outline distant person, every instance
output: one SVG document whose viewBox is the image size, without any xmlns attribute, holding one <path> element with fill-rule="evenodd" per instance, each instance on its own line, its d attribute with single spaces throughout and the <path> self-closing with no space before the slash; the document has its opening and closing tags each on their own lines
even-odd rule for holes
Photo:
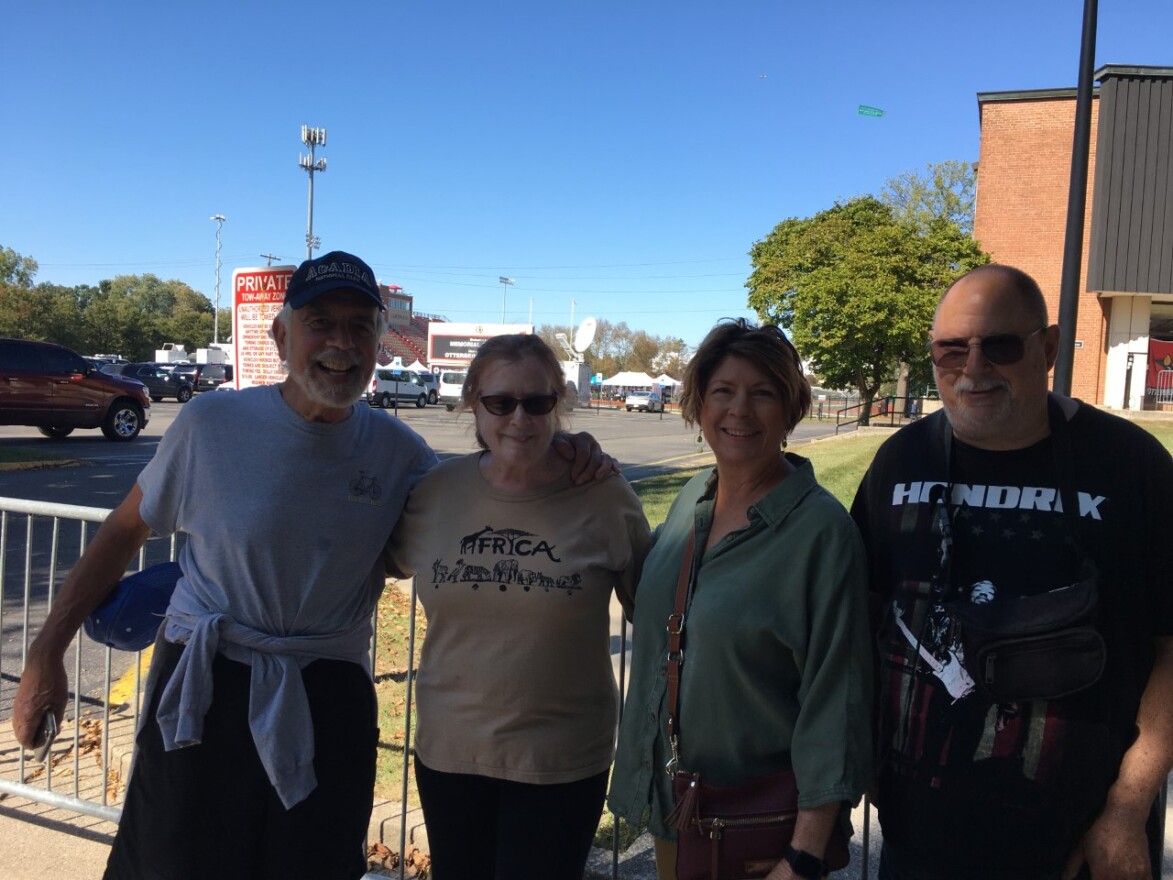
<svg viewBox="0 0 1173 880">
<path fill-rule="evenodd" d="M 556 355 L 537 335 L 505 335 L 486 340 L 470 365 L 461 407 L 473 413 L 480 452 L 444 462 L 417 483 L 389 546 L 390 568 L 415 577 L 429 625 L 418 676 L 418 729 L 414 766 L 436 880 L 507 877 L 517 880 L 580 880 L 599 819 L 614 751 L 618 698 L 610 656 L 610 599 L 614 592 L 628 612 L 651 535 L 637 497 L 622 476 L 581 486 L 572 481 L 568 463 L 551 450 L 566 389 Z"/>
<path fill-rule="evenodd" d="M 131 492 L 103 524 L 66 579 L 29 654 L 14 703 L 13 724 L 18 742 L 29 748 L 46 711 L 62 719 L 69 686 L 62 655 L 85 617 L 104 599 L 152 532 L 188 534 L 179 560 L 183 571 L 156 642 L 133 770 L 105 876 L 110 880 L 253 880 L 258 877 L 354 880 L 366 872 L 366 834 L 372 806 L 378 727 L 369 659 L 372 611 L 384 584 L 383 547 L 413 484 L 437 462 L 434 453 L 404 423 L 357 403 L 374 369 L 378 339 L 384 327 L 379 289 L 371 267 L 353 255 L 338 251 L 302 263 L 289 280 L 283 307 L 270 328 L 288 376 L 278 385 L 248 388 L 233 394 L 201 394 L 181 410 Z M 590 476 L 612 465 L 578 456 Z"/>
<path fill-rule="evenodd" d="M 1163 547 L 1173 529 L 1173 461 L 1153 436 L 1120 418 L 1048 391 L 1048 372 L 1056 360 L 1060 328 L 1049 323 L 1044 297 L 1033 278 L 1010 266 L 990 265 L 966 273 L 943 294 L 932 325 L 930 351 L 944 409 L 901 429 L 879 449 L 851 508 L 867 542 L 874 595 L 882 615 L 878 810 L 884 839 L 880 876 L 884 880 L 1143 878 L 1159 876 L 1163 850 L 1156 799 L 1173 763 L 1173 593 Z"/>
<path fill-rule="evenodd" d="M 823 866 L 828 840 L 843 811 L 859 799 L 869 780 L 871 761 L 871 655 L 868 636 L 866 569 L 860 536 L 840 503 L 817 484 L 810 461 L 785 451 L 786 438 L 809 411 L 811 395 L 797 352 L 779 328 L 737 321 L 720 322 L 707 336 L 686 368 L 679 397 L 685 424 L 699 424 L 717 464 L 688 481 L 675 500 L 645 565 L 636 595 L 632 677 L 625 708 L 609 801 L 612 810 L 635 825 L 649 806 L 659 880 L 675 879 L 676 831 L 665 822 L 675 805 L 671 779 L 664 769 L 673 753 L 666 725 L 668 618 L 673 612 L 682 562 L 690 568 L 679 697 L 680 767 L 720 786 L 793 767 L 800 795 L 791 853 L 799 865 Z M 790 862 L 778 864 L 770 878 L 797 877 Z"/>
</svg>

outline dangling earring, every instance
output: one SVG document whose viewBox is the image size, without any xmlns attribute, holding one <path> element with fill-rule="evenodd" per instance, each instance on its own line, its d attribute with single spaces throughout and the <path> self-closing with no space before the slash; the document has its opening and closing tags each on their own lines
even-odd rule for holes
<svg viewBox="0 0 1173 880">
<path fill-rule="evenodd" d="M 703 435 L 702 431 L 698 428 L 698 433 L 696 441 L 698 445 L 703 443 Z"/>
</svg>

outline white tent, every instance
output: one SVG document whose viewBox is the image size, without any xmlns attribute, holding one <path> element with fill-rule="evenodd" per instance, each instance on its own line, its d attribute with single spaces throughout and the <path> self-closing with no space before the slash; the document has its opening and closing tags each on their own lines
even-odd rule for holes
<svg viewBox="0 0 1173 880">
<path fill-rule="evenodd" d="M 417 359 L 417 360 L 407 367 L 408 370 L 419 373 L 426 373 L 431 372 L 428 367 Z"/>
<path fill-rule="evenodd" d="M 662 374 L 654 381 L 664 387 L 674 387 L 682 383 L 678 380 L 676 380 L 666 374 Z"/>
<path fill-rule="evenodd" d="M 626 372 L 621 372 L 610 378 L 603 380 L 602 386 L 618 386 L 642 388 L 650 388 L 659 381 L 654 379 L 645 372 L 624 371 Z"/>
</svg>

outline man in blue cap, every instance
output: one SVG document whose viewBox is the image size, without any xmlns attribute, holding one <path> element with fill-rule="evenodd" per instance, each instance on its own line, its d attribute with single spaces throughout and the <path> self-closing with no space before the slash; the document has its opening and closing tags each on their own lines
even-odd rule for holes
<svg viewBox="0 0 1173 880">
<path fill-rule="evenodd" d="M 183 571 L 156 642 L 135 766 L 106 874 L 108 880 L 227 878 L 358 878 L 365 872 L 366 831 L 372 804 L 378 727 L 369 659 L 370 618 L 386 578 L 380 553 L 415 481 L 437 461 L 430 447 L 401 421 L 356 404 L 373 372 L 384 309 L 375 275 L 365 262 L 340 250 L 305 262 L 294 272 L 271 332 L 288 373 L 283 383 L 199 397 L 181 411 L 128 496 L 106 521 L 66 580 L 30 652 L 13 709 L 17 740 L 30 747 L 43 714 L 62 716 L 68 690 L 62 655 L 85 617 L 102 601 L 151 533 L 189 535 L 179 560 Z M 585 480 L 610 469 L 588 437 L 577 443 L 576 472 Z"/>
</svg>

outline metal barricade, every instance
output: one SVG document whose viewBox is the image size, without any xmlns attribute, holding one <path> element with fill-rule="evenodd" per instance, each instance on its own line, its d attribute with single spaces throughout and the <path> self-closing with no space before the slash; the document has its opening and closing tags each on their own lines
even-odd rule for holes
<svg viewBox="0 0 1173 880">
<path fill-rule="evenodd" d="M 1153 396 L 1156 403 L 1173 403 L 1173 370 L 1162 370 L 1156 373 L 1155 382 L 1155 386 L 1153 390 Z"/>
<path fill-rule="evenodd" d="M 146 665 L 143 655 L 129 655 L 92 642 L 79 633 L 66 652 L 65 663 L 71 686 L 61 729 L 45 763 L 38 762 L 15 741 L 11 726 L 13 700 L 33 634 L 39 630 L 64 578 L 110 511 L 104 509 L 0 497 L 0 766 L 0 792 L 114 822 L 119 821 L 122 792 L 129 774 Z M 139 555 L 138 566 L 175 558 L 178 542 L 173 538 L 153 538 Z"/>
</svg>

